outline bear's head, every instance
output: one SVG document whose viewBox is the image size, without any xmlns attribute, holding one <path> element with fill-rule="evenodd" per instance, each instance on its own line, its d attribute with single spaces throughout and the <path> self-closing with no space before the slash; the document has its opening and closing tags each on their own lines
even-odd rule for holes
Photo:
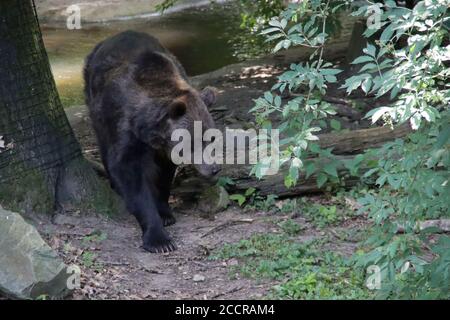
<svg viewBox="0 0 450 320">
<path fill-rule="evenodd" d="M 190 85 L 184 71 L 175 58 L 167 54 L 151 52 L 143 54 L 135 65 L 134 76 L 136 82 L 143 91 L 145 96 L 139 99 L 139 105 L 143 106 L 135 119 L 137 126 L 137 135 L 151 147 L 163 153 L 168 157 L 172 159 L 172 149 L 180 142 L 171 140 L 173 133 L 178 130 L 178 135 L 185 133 L 182 138 L 184 146 L 190 150 L 192 162 L 201 175 L 211 178 L 216 176 L 220 169 L 219 164 L 194 161 L 194 153 L 201 154 L 208 143 L 203 141 L 203 134 L 206 130 L 215 128 L 214 120 L 208 110 L 216 101 L 217 90 L 211 87 L 207 87 L 200 91 Z M 201 123 L 201 136 L 195 135 L 194 123 L 197 127 Z"/>
</svg>

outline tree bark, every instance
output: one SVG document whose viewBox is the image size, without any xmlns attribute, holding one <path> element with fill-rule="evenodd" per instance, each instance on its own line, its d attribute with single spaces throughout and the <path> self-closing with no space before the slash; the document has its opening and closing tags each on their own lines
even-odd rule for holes
<svg viewBox="0 0 450 320">
<path fill-rule="evenodd" d="M 284 184 L 284 177 L 286 173 L 286 169 L 282 169 L 275 175 L 265 177 L 260 180 L 253 176 L 249 175 L 251 169 L 251 165 L 238 165 L 224 165 L 220 176 L 232 178 L 235 183 L 231 188 L 233 192 L 239 192 L 252 187 L 257 189 L 259 194 L 264 195 L 275 194 L 280 197 L 285 197 L 311 193 L 322 192 L 330 188 L 330 183 L 318 188 L 316 177 L 314 174 L 306 180 L 304 176 L 301 176 L 297 185 L 291 188 L 286 188 Z M 353 158 L 352 155 L 360 153 L 365 150 L 371 148 L 376 148 L 389 141 L 406 136 L 411 130 L 408 124 L 397 127 L 393 130 L 388 127 L 382 127 L 358 130 L 338 134 L 332 133 L 319 135 L 319 143 L 322 148 L 333 148 L 333 154 L 337 155 L 339 160 L 349 160 Z M 192 167 L 181 167 L 174 181 L 173 194 L 187 199 L 194 198 L 212 183 L 202 178 Z M 353 186 L 361 180 L 357 177 L 352 177 L 348 175 L 348 170 L 342 166 L 338 168 L 338 174 L 342 179 L 341 184 L 347 187 Z"/>
<path fill-rule="evenodd" d="M 104 181 L 100 180 L 91 167 L 82 156 L 80 147 L 72 131 L 59 98 L 44 45 L 33 1 L 29 0 L 0 1 L 0 138 L 3 142 L 0 146 L 0 204 L 15 210 L 35 212 L 52 212 L 56 209 L 97 209 L 98 207 L 107 212 L 113 211 L 117 204 L 117 199 Z"/>
<path fill-rule="evenodd" d="M 332 133 L 320 135 L 319 143 L 322 148 L 333 148 L 333 154 L 353 154 L 360 153 L 366 149 L 379 147 L 388 141 L 394 140 L 405 136 L 412 131 L 409 124 L 404 124 L 393 129 L 387 126 L 360 130 L 355 130 L 347 132 L 337 133 Z"/>
<path fill-rule="evenodd" d="M 450 219 L 438 219 L 434 220 L 429 220 L 421 221 L 416 223 L 416 230 L 421 231 L 425 229 L 433 227 L 437 228 L 442 232 L 450 232 Z M 406 231 L 406 227 L 399 224 L 398 228 L 397 233 L 403 233 Z"/>
<path fill-rule="evenodd" d="M 277 174 L 268 176 L 261 179 L 249 175 L 251 169 L 251 165 L 225 165 L 223 171 L 222 176 L 231 178 L 235 184 L 227 187 L 231 193 L 241 193 L 250 188 L 255 188 L 260 196 L 265 196 L 274 194 L 281 198 L 321 192 L 325 191 L 331 187 L 330 182 L 324 185 L 318 188 L 316 174 L 306 179 L 304 174 L 301 174 L 297 184 L 291 188 L 287 188 L 284 183 L 284 178 L 287 172 L 287 168 L 281 168 Z M 197 199 L 201 192 L 210 186 L 211 182 L 200 177 L 196 171 L 190 167 L 184 167 L 177 175 L 174 182 L 173 194 L 187 200 Z M 350 187 L 356 185 L 361 179 L 348 176 L 348 172 L 342 164 L 337 170 L 340 177 L 347 176 L 346 178 L 341 180 L 340 186 Z M 337 158 L 340 160 L 351 160 L 353 156 L 346 156 Z"/>
</svg>

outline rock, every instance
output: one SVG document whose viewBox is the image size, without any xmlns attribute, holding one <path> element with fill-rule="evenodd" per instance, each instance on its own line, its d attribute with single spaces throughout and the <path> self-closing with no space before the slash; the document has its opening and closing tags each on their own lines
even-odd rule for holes
<svg viewBox="0 0 450 320">
<path fill-rule="evenodd" d="M 61 214 L 57 214 L 53 217 L 52 222 L 53 224 L 58 225 L 67 225 L 74 226 L 79 224 L 79 218 L 75 216 L 71 215 Z"/>
<path fill-rule="evenodd" d="M 237 259 L 233 258 L 234 259 L 230 259 L 227 264 L 229 266 L 235 266 L 239 265 L 239 263 Z"/>
<path fill-rule="evenodd" d="M 214 214 L 223 210 L 226 209 L 230 202 L 228 193 L 223 186 L 214 185 L 205 189 L 202 193 L 199 198 L 198 207 L 199 210 L 206 214 Z"/>
<path fill-rule="evenodd" d="M 0 292 L 8 297 L 22 299 L 35 299 L 44 295 L 48 298 L 61 298 L 65 296 L 69 293 L 67 282 L 71 274 L 67 273 L 67 267 L 57 255 L 44 241 L 34 227 L 26 222 L 19 214 L 5 210 L 0 206 Z"/>
<path fill-rule="evenodd" d="M 205 277 L 201 275 L 197 274 L 195 276 L 194 274 L 193 281 L 196 282 L 201 282 L 205 281 Z"/>
</svg>

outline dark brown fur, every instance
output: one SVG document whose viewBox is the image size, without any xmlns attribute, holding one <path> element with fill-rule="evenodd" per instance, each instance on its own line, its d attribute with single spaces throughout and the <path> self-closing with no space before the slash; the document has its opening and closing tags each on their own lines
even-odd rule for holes
<svg viewBox="0 0 450 320">
<path fill-rule="evenodd" d="M 143 248 L 152 252 L 165 252 L 174 250 L 176 246 L 162 226 L 176 223 L 168 203 L 170 188 L 176 168 L 170 158 L 170 152 L 174 144 L 171 140 L 171 135 L 174 129 L 186 129 L 192 132 L 194 121 L 202 121 L 203 129 L 214 128 L 214 123 L 206 107 L 215 102 L 215 92 L 209 88 L 199 92 L 191 86 L 184 70 L 176 58 L 165 49 L 155 38 L 143 33 L 128 31 L 112 37 L 100 43 L 87 58 L 84 72 L 86 101 L 97 137 L 103 162 L 113 187 L 124 199 L 128 209 L 137 219 L 143 231 Z M 214 176 L 219 170 L 217 165 L 197 165 L 198 170 L 205 176 Z"/>
</svg>

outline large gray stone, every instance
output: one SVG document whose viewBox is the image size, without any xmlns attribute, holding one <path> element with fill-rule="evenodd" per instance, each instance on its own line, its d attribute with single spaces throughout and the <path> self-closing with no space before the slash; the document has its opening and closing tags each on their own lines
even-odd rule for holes
<svg viewBox="0 0 450 320">
<path fill-rule="evenodd" d="M 205 215 L 212 215 L 226 209 L 230 202 L 228 193 L 224 187 L 216 185 L 209 187 L 204 190 L 199 197 L 198 204 L 198 209 Z"/>
<path fill-rule="evenodd" d="M 27 299 L 34 299 L 44 295 L 48 298 L 61 298 L 68 294 L 67 281 L 70 274 L 67 273 L 67 267 L 57 255 L 55 251 L 50 248 L 40 236 L 36 229 L 22 218 L 19 214 L 5 210 L 0 205 L 0 292 L 5 295 L 12 298 Z"/>
</svg>

